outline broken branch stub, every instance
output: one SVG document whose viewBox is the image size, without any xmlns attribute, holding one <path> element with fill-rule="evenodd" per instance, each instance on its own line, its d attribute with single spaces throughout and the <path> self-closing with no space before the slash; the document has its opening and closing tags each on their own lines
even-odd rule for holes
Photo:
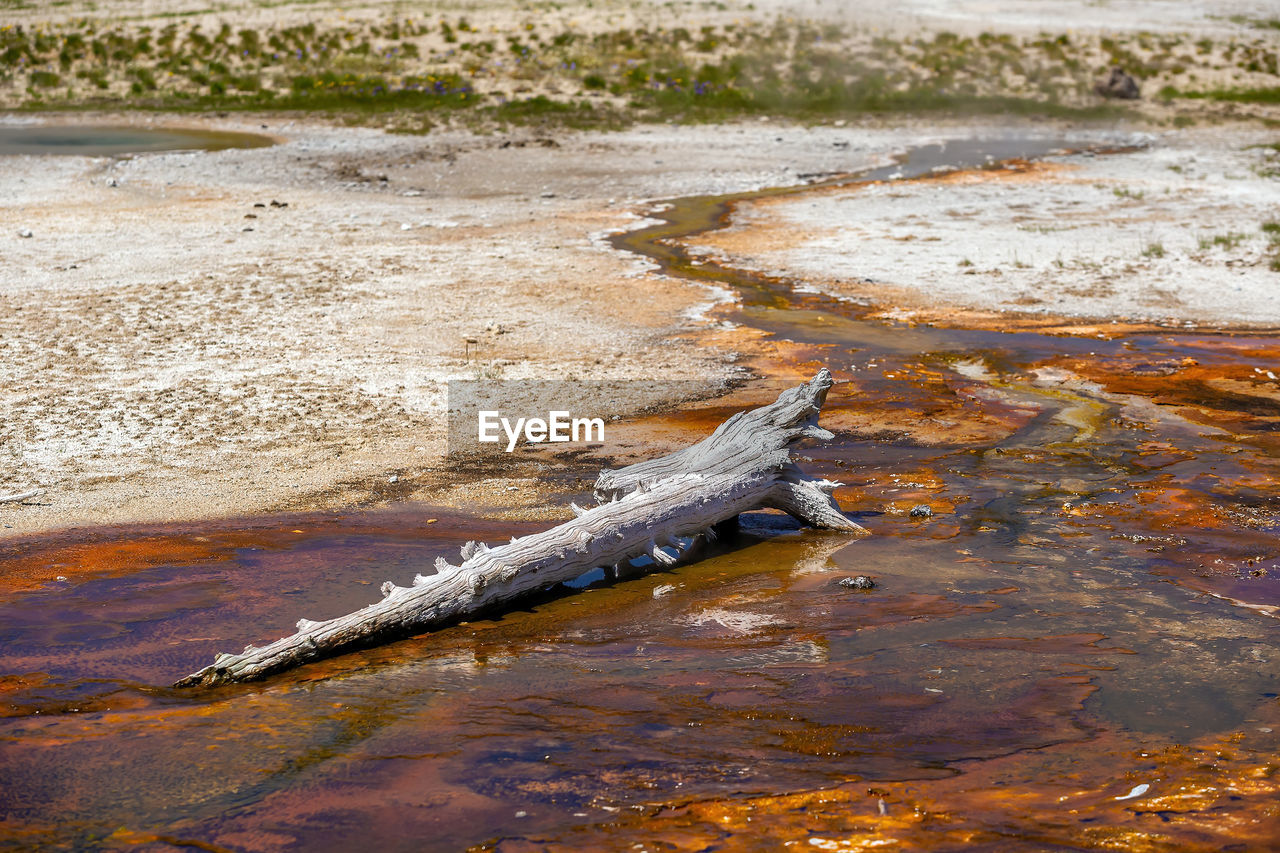
<svg viewBox="0 0 1280 853">
<path fill-rule="evenodd" d="M 597 498 L 603 500 L 626 494 L 646 483 L 651 483 L 691 470 L 702 470 L 733 465 L 736 458 L 753 453 L 763 454 L 786 448 L 803 436 L 828 441 L 834 435 L 818 426 L 817 419 L 833 381 L 825 367 L 810 381 L 784 391 L 774 403 L 731 416 L 703 441 L 663 457 L 634 464 L 618 470 L 602 470 L 593 488 Z"/>
<path fill-rule="evenodd" d="M 179 687 L 246 681 L 359 646 L 388 641 L 440 627 L 471 614 L 496 610 L 521 598 L 575 578 L 596 567 L 631 567 L 631 560 L 649 556 L 655 568 L 671 565 L 696 546 L 709 528 L 749 510 L 765 507 L 778 508 L 813 526 L 866 535 L 866 531 L 843 515 L 829 493 L 839 484 L 809 477 L 790 460 L 789 446 L 802 437 L 831 438 L 815 421 L 833 380 L 824 368 L 809 382 L 784 392 L 775 403 L 731 417 L 704 441 L 669 456 L 601 474 L 595 490 L 602 503 L 553 528 L 492 547 L 470 541 L 462 550 L 460 567 L 437 559 L 435 575 L 418 575 L 408 588 L 385 582 L 381 601 L 355 612 L 326 621 L 299 620 L 297 632 L 260 648 L 249 646 L 240 654 L 220 654 L 210 665 L 176 682 Z"/>
</svg>

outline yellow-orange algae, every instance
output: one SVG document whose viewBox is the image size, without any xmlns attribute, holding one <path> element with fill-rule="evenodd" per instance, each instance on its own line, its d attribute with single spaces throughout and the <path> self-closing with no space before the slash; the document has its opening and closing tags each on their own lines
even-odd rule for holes
<svg viewBox="0 0 1280 853">
<path fill-rule="evenodd" d="M 1147 748 L 1130 735 L 1111 732 L 1088 743 L 1052 746 L 984 761 L 959 763 L 956 776 L 912 782 L 850 782 L 831 789 L 656 805 L 639 815 L 549 838 L 509 838 L 481 848 L 510 853 L 613 848 L 624 841 L 648 848 L 678 851 L 819 849 L 834 850 L 1044 849 L 1059 846 L 1071 849 L 1214 853 L 1223 849 L 1272 850 L 1280 835 L 1280 764 L 1275 757 L 1231 748 L 1231 738 L 1183 747 Z M 1128 797 L 1130 790 L 1148 784 L 1145 794 Z"/>
</svg>

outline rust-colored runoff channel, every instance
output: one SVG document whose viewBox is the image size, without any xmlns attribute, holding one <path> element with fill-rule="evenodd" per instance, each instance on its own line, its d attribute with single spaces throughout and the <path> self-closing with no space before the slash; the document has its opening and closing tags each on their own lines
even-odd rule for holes
<svg viewBox="0 0 1280 853">
<path fill-rule="evenodd" d="M 299 516 L 10 546 L 5 568 L 26 579 L 0 601 L 0 839 L 11 847 L 250 850 L 460 850 L 930 849 L 1267 850 L 1280 836 L 1280 708 L 1277 662 L 1280 395 L 1266 377 L 1280 355 L 1276 337 L 1152 331 L 1111 340 L 891 325 L 864 320 L 856 306 L 687 261 L 680 242 L 722 221 L 733 199 L 676 200 L 658 229 L 617 238 L 680 274 L 710 275 L 744 293 L 731 318 L 792 342 L 791 351 L 831 365 L 840 380 L 822 417 L 839 435 L 805 467 L 849 484 L 836 495 L 876 535 L 859 540 L 779 525 L 776 515 L 749 517 L 732 546 L 691 566 L 547 601 L 530 609 L 306 667 L 260 683 L 192 693 L 163 686 L 224 650 L 286 633 L 296 619 L 332 616 L 372 601 L 382 580 L 406 578 L 465 541 L 522 533 L 532 527 L 409 508 L 358 515 Z M 1052 145 L 1017 140 L 932 151 L 933 163 L 960 166 L 1047 153 Z M 672 416 L 697 434 L 723 414 L 714 405 Z M 878 587 L 864 592 L 835 583 L 849 574 L 873 574 Z"/>
</svg>

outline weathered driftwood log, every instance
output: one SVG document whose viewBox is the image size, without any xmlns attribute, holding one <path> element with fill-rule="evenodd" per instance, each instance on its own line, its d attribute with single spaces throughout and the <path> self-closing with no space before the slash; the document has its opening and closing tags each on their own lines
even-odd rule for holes
<svg viewBox="0 0 1280 853">
<path fill-rule="evenodd" d="M 630 561 L 648 556 L 656 568 L 672 565 L 710 533 L 711 526 L 761 506 L 780 509 L 814 526 L 864 534 L 865 530 L 844 516 L 829 494 L 839 484 L 809 477 L 790 461 L 789 445 L 802 437 L 830 438 L 832 434 L 818 427 L 815 421 L 833 380 L 824 368 L 813 380 L 784 392 L 775 403 L 729 419 L 703 442 L 663 458 L 602 474 L 595 488 L 603 503 L 591 509 L 574 508 L 578 517 L 554 528 L 494 547 L 472 542 L 463 547 L 461 567 L 438 558 L 434 574 L 416 576 L 411 587 L 383 584 L 383 600 L 350 614 L 323 621 L 299 620 L 296 633 L 260 648 L 249 646 L 241 654 L 219 654 L 211 665 L 176 682 L 180 687 L 250 680 L 351 648 L 421 633 L 478 612 L 491 611 L 602 566 L 617 574 L 632 568 Z"/>
<path fill-rule="evenodd" d="M 594 486 L 595 495 L 601 502 L 633 492 L 639 487 L 691 471 L 707 474 L 714 471 L 732 472 L 752 456 L 762 457 L 788 447 L 800 438 L 831 439 L 834 434 L 818 426 L 817 419 L 832 383 L 830 373 L 824 368 L 811 381 L 785 390 L 774 403 L 731 416 L 703 441 L 663 457 L 634 464 L 618 470 L 602 470 Z M 780 509 L 818 526 L 846 529 L 849 522 L 829 498 L 829 489 L 801 472 L 788 459 L 785 470 L 780 473 L 787 484 L 762 505 Z M 813 516 L 834 513 L 825 524 L 818 524 Z"/>
</svg>

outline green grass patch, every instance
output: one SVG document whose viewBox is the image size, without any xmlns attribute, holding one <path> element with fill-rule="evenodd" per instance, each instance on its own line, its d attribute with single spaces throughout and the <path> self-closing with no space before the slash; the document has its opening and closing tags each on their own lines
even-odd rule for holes
<svg viewBox="0 0 1280 853">
<path fill-rule="evenodd" d="M 43 70 L 33 71 L 30 77 L 31 86 L 37 88 L 45 88 L 57 86 L 61 83 L 61 76 L 55 73 Z"/>
<path fill-rule="evenodd" d="M 1280 222 L 1272 221 L 1261 224 L 1260 229 L 1268 238 L 1267 257 L 1269 261 L 1268 266 L 1273 271 L 1280 271 Z"/>
<path fill-rule="evenodd" d="M 485 108 L 484 117 L 503 125 L 559 126 L 580 129 L 615 129 L 623 126 L 627 123 L 622 114 L 608 106 L 593 104 L 585 99 L 569 102 L 554 100 L 542 95 L 529 98 L 512 100 Z"/>
<path fill-rule="evenodd" d="M 942 113 L 957 115 L 1004 115 L 1092 119 L 1115 118 L 1126 113 L 1124 109 L 1108 104 L 1085 107 L 1071 106 L 1040 98 L 949 92 L 926 86 L 902 87 L 896 82 L 874 73 L 850 80 L 797 77 L 789 78 L 766 75 L 756 79 L 733 79 L 728 83 L 715 83 L 706 75 L 672 75 L 661 76 L 629 91 L 632 105 L 656 117 L 701 122 L 719 121 L 758 116 L 785 117 L 802 121 L 826 120 L 863 114 Z"/>
<path fill-rule="evenodd" d="M 1213 100 L 1227 102 L 1267 104 L 1280 104 L 1280 87 L 1252 88 L 1221 88 L 1209 90 L 1195 91 L 1178 90 L 1171 86 L 1166 86 L 1160 90 L 1160 96 L 1165 99 L 1178 98 Z"/>
<path fill-rule="evenodd" d="M 1229 250 L 1236 248 L 1246 239 L 1248 235 L 1237 232 L 1231 232 L 1224 234 L 1220 234 L 1198 238 L 1199 249 L 1204 250 L 1219 247 Z"/>
</svg>

